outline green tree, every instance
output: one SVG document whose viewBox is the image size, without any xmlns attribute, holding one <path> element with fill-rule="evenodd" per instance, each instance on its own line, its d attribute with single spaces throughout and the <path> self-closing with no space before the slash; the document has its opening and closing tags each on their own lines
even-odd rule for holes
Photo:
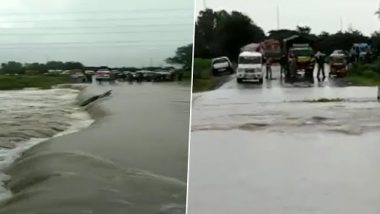
<svg viewBox="0 0 380 214">
<path fill-rule="evenodd" d="M 281 41 L 286 38 L 290 37 L 294 35 L 298 35 L 299 34 L 298 32 L 294 30 L 285 29 L 282 29 L 278 30 L 272 30 L 268 32 L 269 34 L 269 36 L 267 37 Z"/>
<path fill-rule="evenodd" d="M 60 61 L 50 61 L 46 63 L 46 66 L 48 70 L 64 70 L 64 63 Z"/>
<path fill-rule="evenodd" d="M 297 26 L 296 29 L 297 32 L 302 35 L 310 35 L 311 33 L 311 28 L 307 26 Z"/>
<path fill-rule="evenodd" d="M 265 38 L 265 34 L 262 29 L 253 22 L 248 16 L 236 11 L 229 13 L 223 10 L 214 12 L 212 9 L 206 9 L 208 10 L 201 11 L 196 22 L 195 33 L 195 56 L 201 58 L 210 58 L 225 55 L 233 59 L 236 59 L 242 46 L 255 42 L 259 42 Z"/>
<path fill-rule="evenodd" d="M 189 71 L 191 70 L 192 62 L 192 53 L 193 45 L 191 44 L 188 45 L 180 47 L 177 49 L 174 57 L 169 57 L 171 58 L 166 59 L 167 64 L 182 65 L 182 69 Z"/>
<path fill-rule="evenodd" d="M 78 62 L 65 62 L 64 65 L 64 69 L 67 70 L 79 69 L 83 69 L 83 67 L 84 67 L 82 63 Z"/>
<path fill-rule="evenodd" d="M 9 61 L 9 62 L 1 64 L 1 71 L 2 73 L 13 74 L 21 74 L 25 73 L 25 71 L 24 67 L 21 63 L 13 61 Z"/>
<path fill-rule="evenodd" d="M 48 69 L 47 68 L 46 64 L 39 63 L 35 62 L 36 63 L 25 64 L 25 71 L 27 71 L 35 73 L 43 73 L 47 72 Z"/>
</svg>

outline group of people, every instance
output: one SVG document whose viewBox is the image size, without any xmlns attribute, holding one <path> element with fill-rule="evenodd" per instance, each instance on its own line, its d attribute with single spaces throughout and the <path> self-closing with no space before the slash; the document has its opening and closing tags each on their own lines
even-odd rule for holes
<svg viewBox="0 0 380 214">
<path fill-rule="evenodd" d="M 281 72 L 281 76 L 282 74 L 286 75 L 290 74 L 290 71 L 295 71 L 296 69 L 296 57 L 292 54 L 291 54 L 288 56 L 284 54 L 283 54 L 280 59 Z M 318 79 L 322 74 L 322 78 L 326 78 L 325 69 L 326 57 L 323 53 L 319 52 L 316 52 L 318 53 L 314 56 L 316 61 L 317 67 L 317 75 Z"/>
</svg>

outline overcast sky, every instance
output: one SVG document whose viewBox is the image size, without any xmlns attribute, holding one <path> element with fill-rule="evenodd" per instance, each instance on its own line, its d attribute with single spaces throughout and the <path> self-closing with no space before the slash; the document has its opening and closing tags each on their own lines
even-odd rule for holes
<svg viewBox="0 0 380 214">
<path fill-rule="evenodd" d="M 342 16 L 343 30 L 345 30 L 350 26 L 361 31 L 365 34 L 369 35 L 376 30 L 380 30 L 380 21 L 374 14 L 380 4 L 380 0 L 292 0 L 206 0 L 196 0 L 197 4 L 197 11 L 202 10 L 205 2 L 207 7 L 216 10 L 224 9 L 228 11 L 235 10 L 243 12 L 248 15 L 260 26 L 267 32 L 272 29 L 277 29 L 277 17 L 276 12 L 277 5 L 279 6 L 280 28 L 287 28 L 294 29 L 298 25 L 307 25 L 311 27 L 313 33 L 319 33 L 323 31 L 334 33 L 341 29 L 341 18 Z"/>
<path fill-rule="evenodd" d="M 0 62 L 14 60 L 24 62 L 45 62 L 49 60 L 76 61 L 82 62 L 87 65 L 128 66 L 143 66 L 164 64 L 164 59 L 173 55 L 177 47 L 192 43 L 194 0 L 64 0 L 2 0 L 0 10 Z"/>
</svg>

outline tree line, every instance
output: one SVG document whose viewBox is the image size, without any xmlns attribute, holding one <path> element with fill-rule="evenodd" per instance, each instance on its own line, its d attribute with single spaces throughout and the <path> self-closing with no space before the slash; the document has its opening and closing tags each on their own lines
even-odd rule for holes
<svg viewBox="0 0 380 214">
<path fill-rule="evenodd" d="M 235 61 L 242 47 L 251 43 L 257 43 L 266 39 L 275 39 L 281 41 L 285 38 L 295 35 L 300 35 L 308 38 L 313 41 L 315 50 L 328 54 L 335 50 L 349 50 L 353 43 L 369 43 L 376 51 L 380 50 L 380 31 L 375 32 L 371 35 L 367 36 L 357 30 L 351 28 L 344 32 L 340 31 L 331 34 L 327 32 L 323 32 L 319 34 L 314 34 L 309 26 L 298 26 L 294 29 L 289 29 L 271 30 L 266 35 L 261 27 L 256 24 L 251 18 L 244 14 L 236 11 L 228 12 L 224 10 L 218 11 L 214 11 L 211 9 L 205 9 L 199 13 L 195 28 L 195 52 L 194 54 L 196 58 L 212 58 L 220 56 L 227 56 Z"/>
<path fill-rule="evenodd" d="M 27 72 L 40 73 L 45 73 L 49 70 L 66 70 L 79 69 L 83 69 L 83 64 L 79 62 L 68 62 L 54 61 L 50 61 L 46 63 L 26 63 L 24 64 L 19 62 L 13 61 L 8 61 L 10 62 L 2 63 L 1 66 L 0 72 L 3 73 L 14 74 L 12 73 L 22 74 Z"/>
<path fill-rule="evenodd" d="M 23 74 L 27 73 L 42 74 L 47 72 L 50 70 L 76 70 L 74 69 L 83 70 L 95 70 L 104 68 L 107 69 L 123 71 L 129 71 L 133 72 L 141 70 L 148 70 L 152 71 L 163 70 L 176 69 L 172 66 L 151 66 L 139 68 L 137 67 L 115 67 L 111 68 L 107 66 L 86 66 L 79 62 L 74 62 L 50 61 L 46 63 L 40 63 L 36 62 L 32 63 L 22 63 L 14 61 L 10 61 L 5 63 L 1 63 L 0 74 Z M 180 66 L 183 70 L 187 71 L 191 71 L 192 61 L 192 50 L 194 45 L 190 44 L 177 48 L 174 56 L 170 57 L 165 60 L 169 65 L 176 65 Z"/>
</svg>

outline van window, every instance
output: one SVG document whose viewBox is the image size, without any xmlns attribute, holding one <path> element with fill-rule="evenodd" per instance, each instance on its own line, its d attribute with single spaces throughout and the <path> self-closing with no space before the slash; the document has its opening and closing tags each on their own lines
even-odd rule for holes
<svg viewBox="0 0 380 214">
<path fill-rule="evenodd" d="M 239 64 L 260 64 L 262 63 L 261 58 L 262 57 L 239 57 Z"/>
</svg>

